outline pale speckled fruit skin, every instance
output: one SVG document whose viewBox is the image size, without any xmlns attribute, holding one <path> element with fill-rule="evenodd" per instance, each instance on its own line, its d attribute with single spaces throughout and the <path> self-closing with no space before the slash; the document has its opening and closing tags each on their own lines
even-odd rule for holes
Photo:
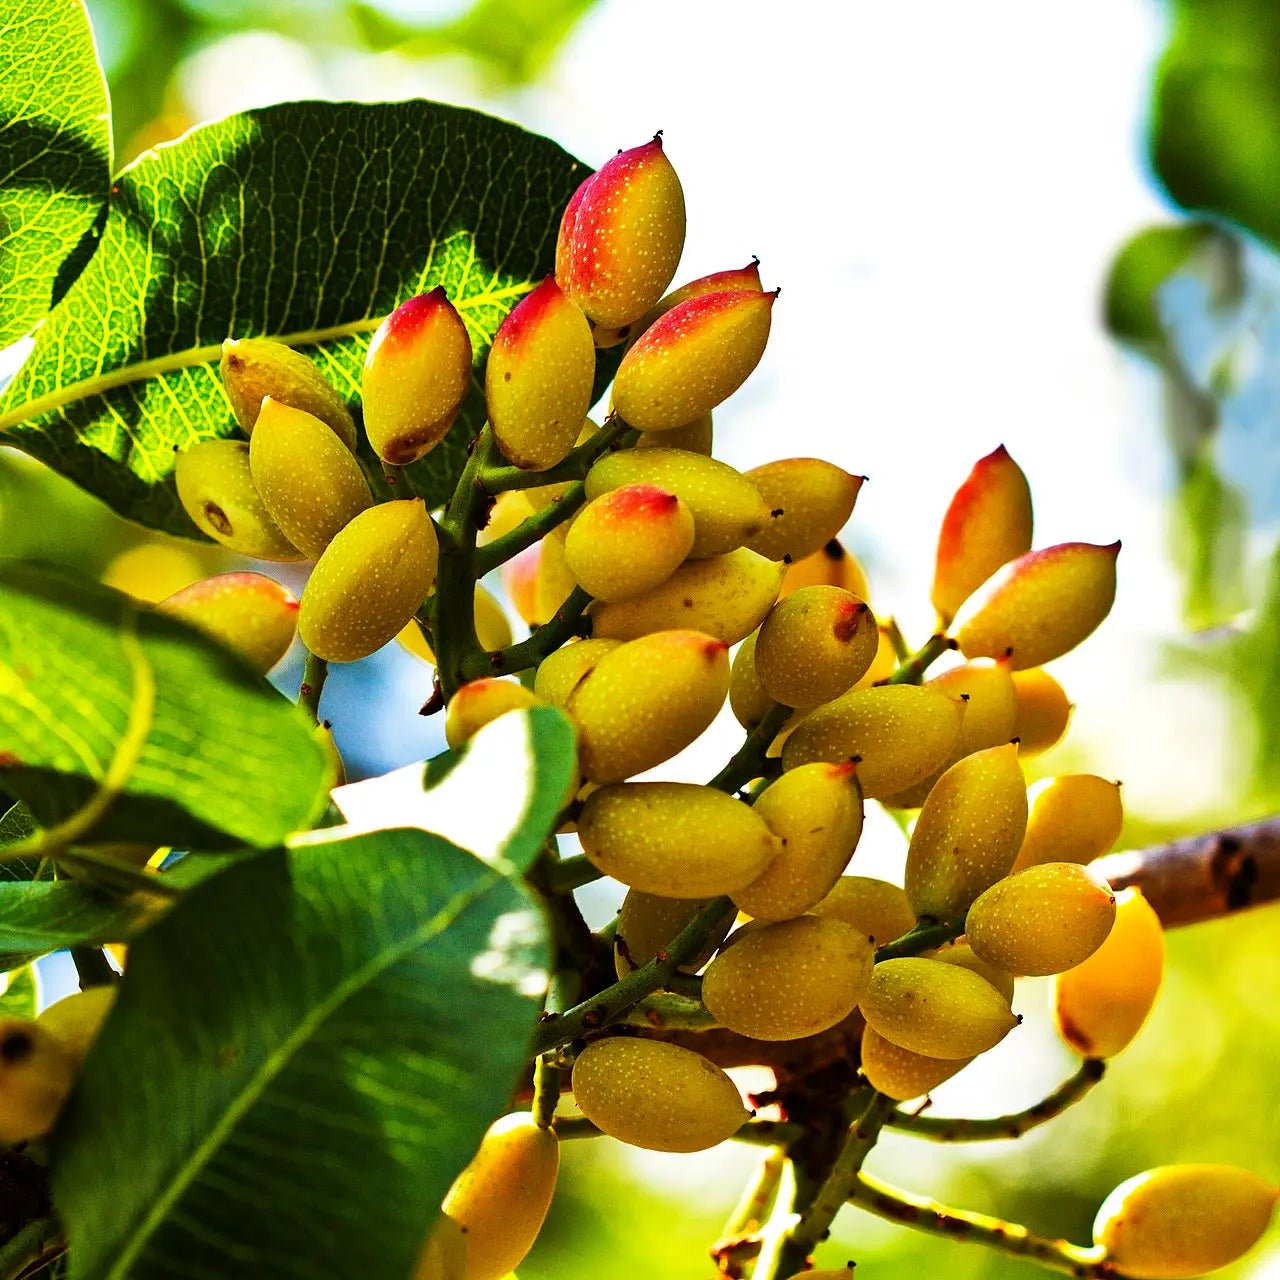
<svg viewBox="0 0 1280 1280">
<path fill-rule="evenodd" d="M 676 271 L 685 239 L 685 201 L 678 175 L 665 154 L 660 136 L 644 144 L 618 153 L 581 184 L 564 211 L 557 240 L 555 268 L 557 282 L 596 325 L 615 330 L 639 319 L 661 299 Z"/>
<path fill-rule="evenodd" d="M 434 584 L 439 553 L 435 531 L 421 499 L 386 502 L 363 511 L 336 536 L 314 567 L 303 593 L 299 615 L 299 632 L 309 651 L 332 662 L 347 662 L 366 657 L 394 638 L 419 608 Z"/>
<path fill-rule="evenodd" d="M 863 807 L 852 764 L 815 763 L 783 775 L 764 791 L 752 807 L 785 846 L 760 877 L 732 895 L 738 908 L 754 918 L 773 922 L 804 914 L 825 898 L 849 863 L 863 831 Z"/>
<path fill-rule="evenodd" d="M 548 532 L 538 545 L 540 553 L 537 563 L 535 582 L 535 616 L 538 623 L 550 621 L 577 585 L 567 561 L 566 544 L 569 527 L 562 523 Z"/>
<path fill-rule="evenodd" d="M 580 768 L 587 780 L 599 783 L 617 782 L 663 763 L 697 739 L 711 724 L 725 701 L 729 679 L 728 645 L 696 631 L 665 631 L 627 642 L 601 656 L 570 697 L 566 707 L 578 730 Z"/>
<path fill-rule="evenodd" d="M 840 920 L 807 915 L 755 927 L 711 961 L 703 978 L 702 999 L 706 1007 L 724 1027 L 753 1039 L 771 1041 L 792 1040 L 820 1033 L 842 1022 L 855 1008 L 870 979 L 874 953 L 868 938 Z"/>
<path fill-rule="evenodd" d="M 460 1225 L 466 1236 L 466 1280 L 503 1280 L 528 1254 L 542 1229 L 555 1190 L 559 1164 L 559 1141 L 553 1131 L 537 1127 L 530 1113 L 515 1113 L 504 1116 L 490 1127 L 475 1157 L 455 1182 L 443 1202 L 443 1212 Z"/>
<path fill-rule="evenodd" d="M 440 1213 L 429 1235 L 417 1262 L 411 1280 L 466 1280 L 467 1240 L 462 1228 L 446 1215 Z"/>
<path fill-rule="evenodd" d="M 564 708 L 575 689 L 603 656 L 620 646 L 620 641 L 589 638 L 571 642 L 552 652 L 540 664 L 535 675 L 534 692 L 549 704 Z"/>
<path fill-rule="evenodd" d="M 1258 1242 L 1270 1224 L 1277 1200 L 1277 1188 L 1249 1171 L 1226 1165 L 1185 1164 L 1159 1167 L 1130 1178 L 1115 1188 L 1101 1205 L 1092 1230 L 1095 1242 L 1107 1251 L 1107 1258 L 1121 1273 L 1144 1280 L 1181 1280 L 1206 1274 L 1239 1259 Z"/>
<path fill-rule="evenodd" d="M 1070 651 L 1091 634 L 1109 613 L 1116 593 L 1116 564 L 1120 542 L 1104 546 L 1082 543 L 1067 543 L 1026 554 L 998 571 L 965 603 L 954 619 L 953 635 L 965 657 L 1007 657 L 1012 667 L 1019 670 L 1042 665 Z"/>
<path fill-rule="evenodd" d="M 765 691 L 776 701 L 790 707 L 811 707 L 828 702 L 851 689 L 872 665 L 879 646 L 879 633 L 875 617 L 865 602 L 841 588 L 828 586 L 803 588 L 775 604 L 760 627 L 754 653 L 757 678 Z"/>
<path fill-rule="evenodd" d="M 255 671 L 265 674 L 285 656 L 296 634 L 299 605 L 297 598 L 286 587 L 263 575 L 247 572 L 221 574 L 195 583 L 174 593 L 156 606 L 158 611 L 188 622 L 244 658 Z"/>
<path fill-rule="evenodd" d="M 1115 916 L 1115 896 L 1101 874 L 1075 863 L 1049 863 L 1035 866 L 998 881 L 976 899 L 966 917 L 966 939 L 978 957 L 1020 976 L 1046 976 L 1062 972 L 1083 962 L 1101 946 L 1112 929 Z"/>
<path fill-rule="evenodd" d="M 1127 889 L 1117 893 L 1115 922 L 1105 941 L 1086 961 L 1054 977 L 1051 999 L 1057 1028 L 1064 1041 L 1081 1056 L 1106 1059 L 1117 1055 L 1129 1045 L 1141 1029 L 1156 1000 L 1163 980 L 1165 953 L 1163 930 L 1159 917 L 1138 889 Z"/>
<path fill-rule="evenodd" d="M 631 337 L 635 337 L 661 316 L 688 299 L 710 293 L 730 291 L 762 292 L 758 261 L 754 260 L 744 267 L 727 269 L 702 276 L 679 287 L 666 294 L 633 328 Z"/>
<path fill-rule="evenodd" d="M 310 559 L 318 559 L 337 533 L 372 503 L 372 495 L 359 463 L 333 431 L 316 417 L 268 398 L 264 401 L 250 443 L 250 466 L 254 485 L 278 527 L 292 543 Z"/>
<path fill-rule="evenodd" d="M 963 704 L 935 690 L 903 684 L 852 690 L 808 713 L 793 730 L 782 749 L 783 766 L 786 771 L 818 759 L 836 762 L 857 758 L 859 782 L 866 798 L 877 798 L 897 792 L 934 772 L 951 756 L 960 733 Z"/>
<path fill-rule="evenodd" d="M 722 792 L 694 784 L 670 782 L 645 782 L 607 785 L 589 795 L 578 821 L 578 834 L 585 853 L 594 866 L 629 887 L 660 896 L 675 898 L 713 897 L 734 891 L 753 881 L 782 849 L 765 822 L 748 807 Z"/>
<path fill-rule="evenodd" d="M 926 958 L 908 957 L 884 961 L 876 965 L 860 1006 L 867 1024 L 893 1043 L 928 1057 L 957 1059 L 974 1057 L 996 1045 L 1018 1022 L 1001 993 L 979 975 L 963 967 Z"/>
<path fill-rule="evenodd" d="M 870 586 L 864 569 L 858 559 L 844 548 L 838 539 L 833 538 L 817 551 L 787 566 L 779 599 L 783 599 L 802 587 L 817 585 L 829 585 L 841 587 L 864 600 L 870 600 Z"/>
<path fill-rule="evenodd" d="M 924 954 L 929 958 L 966 968 L 982 977 L 994 987 L 1011 1007 L 1015 988 L 1015 977 L 1012 973 L 982 959 L 974 953 L 968 943 L 952 942 Z"/>
<path fill-rule="evenodd" d="M 934 1088 L 956 1074 L 974 1059 L 970 1058 L 941 1059 L 929 1057 L 901 1047 L 886 1039 L 869 1025 L 864 1031 L 861 1043 L 861 1068 L 868 1082 L 878 1091 L 898 1101 L 905 1101 L 926 1095 Z"/>
<path fill-rule="evenodd" d="M 854 1269 L 852 1265 L 833 1270 L 828 1269 L 802 1272 L 790 1277 L 790 1280 L 854 1280 Z"/>
<path fill-rule="evenodd" d="M 959 920 L 979 894 L 1009 873 L 1024 835 L 1027 812 L 1025 781 L 1018 762 L 1016 747 L 1010 744 L 969 755 L 945 771 L 924 803 L 910 840 L 904 885 L 915 913 L 941 920 Z"/>
<path fill-rule="evenodd" d="M 486 405 L 494 437 L 503 454 L 516 465 L 527 470 L 544 470 L 561 462 L 575 444 L 591 401 L 595 368 L 595 349 L 588 321 L 577 305 L 566 297 L 552 277 L 548 277 L 510 311 L 497 332 L 487 358 L 485 373 Z"/>
<path fill-rule="evenodd" d="M 610 601 L 630 599 L 662 585 L 687 557 L 694 543 L 694 518 L 686 505 L 677 496 L 651 484 L 624 485 L 591 501 L 574 519 L 565 539 L 566 564 L 579 585 L 597 600 Z"/>
<path fill-rule="evenodd" d="M 362 400 L 365 430 L 372 448 L 385 463 L 404 466 L 429 452 L 443 438 L 459 412 L 471 381 L 473 352 L 467 328 L 441 285 L 428 293 L 409 298 L 386 317 L 373 336 L 366 354 L 362 380 Z"/>
<path fill-rule="evenodd" d="M 304 556 L 278 528 L 252 482 L 248 442 L 228 439 L 200 441 L 176 456 L 174 474 L 178 498 L 195 525 L 208 537 L 234 551 L 252 558 L 282 562 L 302 560 Z"/>
<path fill-rule="evenodd" d="M 633 427 L 645 432 L 682 426 L 704 413 L 714 410 L 745 382 L 762 357 L 769 337 L 771 310 L 777 294 L 728 291 L 701 295 L 677 305 L 647 329 L 624 356 L 614 380 L 612 403 L 617 413 Z"/>
<path fill-rule="evenodd" d="M 572 1073 L 572 1087 L 576 1103 L 591 1122 L 615 1139 L 644 1149 L 672 1152 L 691 1152 L 710 1148 L 730 1138 L 749 1117 L 735 1085 L 723 1071 L 698 1053 L 672 1044 L 623 1036 L 613 1036 L 591 1042 L 576 1058 Z"/>
<path fill-rule="evenodd" d="M 1020 755 L 1027 756 L 1045 751 L 1060 741 L 1068 729 L 1073 706 L 1062 687 L 1053 676 L 1039 668 L 1011 672 L 1017 700 L 1017 711 L 1014 734 L 1018 739 Z"/>
<path fill-rule="evenodd" d="M 1001 567 L 1031 549 L 1033 524 L 1032 499 L 1025 476 L 1003 445 L 977 462 L 968 477 L 954 495 L 943 518 L 937 549 L 931 599 L 942 620 L 950 620 L 968 597 Z"/>
<path fill-rule="evenodd" d="M 473 616 L 478 641 L 482 648 L 491 652 L 504 648 L 512 642 L 513 634 L 510 622 L 500 602 L 482 585 L 477 583 L 475 588 Z M 400 645 L 408 652 L 434 666 L 436 662 L 434 652 L 416 620 L 410 620 L 396 637 Z"/>
<path fill-rule="evenodd" d="M 758 631 L 746 637 L 737 650 L 732 660 L 730 672 L 729 699 L 733 714 L 743 728 L 750 730 L 760 723 L 775 703 L 760 684 L 755 667 L 754 654 Z"/>
<path fill-rule="evenodd" d="M 909 932 L 916 925 L 916 918 L 910 907 L 904 890 L 890 882 L 862 876 L 842 876 L 823 899 L 810 909 L 811 914 L 841 920 L 868 936 L 877 946 L 889 943 Z"/>
<path fill-rule="evenodd" d="M 449 702 L 446 715 L 445 734 L 447 745 L 453 749 L 460 747 L 484 726 L 509 711 L 520 710 L 541 704 L 541 698 L 514 679 L 484 677 L 467 683 L 460 687 Z"/>
<path fill-rule="evenodd" d="M 1016 716 L 1016 696 L 1011 673 L 1005 663 L 990 659 L 977 659 L 962 664 L 927 681 L 926 686 L 963 700 L 965 705 L 959 739 L 948 766 L 973 753 L 1009 742 L 1013 739 Z M 922 805 L 944 770 L 939 771 L 902 792 L 886 798 L 886 804 L 900 808 L 916 808 Z"/>
<path fill-rule="evenodd" d="M 22 1037 L 32 1046 L 26 1056 L 15 1055 L 0 1063 L 0 1142 L 14 1144 L 40 1137 L 49 1131 L 74 1083 L 78 1062 L 77 1055 L 49 1030 L 35 1022 L 17 1018 L 0 1018 L 0 1042 L 8 1042 L 11 1038 Z"/>
<path fill-rule="evenodd" d="M 638 449 L 657 447 L 683 450 L 703 456 L 711 456 L 714 434 L 712 414 L 708 412 L 699 416 L 689 423 L 662 431 L 642 432 L 633 446 Z"/>
<path fill-rule="evenodd" d="M 308 357 L 288 346 L 272 339 L 228 339 L 223 344 L 220 370 L 225 391 L 237 420 L 246 433 L 252 436 L 263 399 L 269 396 L 278 402 L 311 414 L 326 424 L 350 452 L 355 453 L 357 438 L 355 423 L 342 396 Z"/>
<path fill-rule="evenodd" d="M 1026 833 L 1014 867 L 1016 872 L 1030 866 L 1051 862 L 1087 863 L 1107 853 L 1119 838 L 1124 818 L 1119 784 L 1091 774 L 1067 774 L 1044 779 L 1033 785 L 1028 794 L 1029 809 Z"/>
<path fill-rule="evenodd" d="M 618 919 L 614 949 L 615 969 L 620 979 L 653 958 L 659 950 L 667 946 L 709 903 L 709 899 L 679 899 L 665 898 L 631 889 L 625 895 Z M 723 941 L 733 923 L 732 918 L 726 916 L 722 927 L 712 933 L 697 956 L 690 962 L 679 967 L 682 972 L 695 973 L 709 960 Z"/>
<path fill-rule="evenodd" d="M 864 479 L 821 459 L 804 457 L 778 460 L 749 470 L 744 476 L 756 487 L 770 512 L 770 521 L 747 543 L 752 549 L 772 560 L 798 561 L 815 553 L 838 535 L 851 516 Z"/>
<path fill-rule="evenodd" d="M 649 484 L 679 497 L 693 515 L 695 537 L 688 555 L 698 559 L 725 554 L 742 546 L 768 519 L 768 510 L 758 492 L 743 475 L 724 462 L 685 450 L 656 447 L 639 451 L 625 450 L 606 455 L 593 465 L 585 480 L 585 493 L 591 501 L 624 485 Z"/>
<path fill-rule="evenodd" d="M 86 1055 L 99 1034 L 115 1002 L 117 991 L 116 986 L 93 986 L 65 997 L 41 1011 L 36 1020 L 37 1024 L 56 1038 L 78 1064 L 82 1063 Z"/>
<path fill-rule="evenodd" d="M 567 480 L 520 490 L 508 491 L 502 497 L 512 493 L 520 493 L 524 495 L 532 514 L 541 511 L 547 507 L 562 500 L 569 490 L 577 482 Z M 583 419 L 580 429 L 574 444 L 575 448 L 585 443 L 600 429 L 590 417 Z"/>
<path fill-rule="evenodd" d="M 701 631 L 729 644 L 735 644 L 756 629 L 776 599 L 781 577 L 781 567 L 743 548 L 711 559 L 686 561 L 660 587 L 628 601 L 592 605 L 593 637 L 631 639 L 660 630 L 689 629 Z"/>
</svg>

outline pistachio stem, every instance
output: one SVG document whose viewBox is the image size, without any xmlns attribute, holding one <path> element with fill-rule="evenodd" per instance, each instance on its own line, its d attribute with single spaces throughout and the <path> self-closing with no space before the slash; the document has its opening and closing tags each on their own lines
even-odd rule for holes
<svg viewBox="0 0 1280 1280">
<path fill-rule="evenodd" d="M 740 748 L 723 768 L 707 785 L 731 794 L 736 793 L 765 771 L 768 748 L 782 728 L 791 713 L 791 708 L 776 703 L 748 734 Z"/>
<path fill-rule="evenodd" d="M 945 652 L 955 648 L 955 642 L 940 632 L 932 635 L 918 651 L 900 665 L 883 683 L 890 684 L 918 684 L 922 682 L 925 673 L 930 665 Z"/>
<path fill-rule="evenodd" d="M 326 660 L 307 651 L 297 704 L 305 710 L 313 721 L 319 724 L 319 705 L 328 674 L 328 664 Z"/>
</svg>

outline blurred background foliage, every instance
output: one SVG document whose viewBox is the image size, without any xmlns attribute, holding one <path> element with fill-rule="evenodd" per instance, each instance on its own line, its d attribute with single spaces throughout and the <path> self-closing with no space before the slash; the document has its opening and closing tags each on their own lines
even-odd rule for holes
<svg viewBox="0 0 1280 1280">
<path fill-rule="evenodd" d="M 915 386 L 892 391 L 923 451 L 863 420 L 855 440 L 840 412 L 803 412 L 777 445 L 777 387 L 798 394 L 791 367 L 812 368 L 813 352 L 778 325 L 773 359 L 743 398 L 741 438 L 724 455 L 744 466 L 785 451 L 820 453 L 853 469 L 878 471 L 890 510 L 864 497 L 850 539 L 872 571 L 873 605 L 902 614 L 921 638 L 931 621 L 920 609 L 941 505 L 968 465 L 1003 436 L 1026 467 L 1053 541 L 1122 529 L 1126 543 L 1117 616 L 1061 673 L 1080 706 L 1066 743 L 1032 765 L 1034 775 L 1084 768 L 1126 777 L 1129 846 L 1280 810 L 1280 203 L 1280 15 L 1273 0 L 1098 0 L 1075 10 L 1091 58 L 1114 24 L 1133 107 L 1110 126 L 1127 172 L 1072 195 L 1084 243 L 1089 213 L 1133 172 L 1145 190 L 1109 218 L 1096 256 L 1095 313 L 1123 356 L 1117 372 L 1073 369 L 1083 443 L 1040 424 L 1058 422 L 1047 386 L 1039 403 L 962 406 L 955 418 L 918 416 Z M 788 289 L 812 310 L 815 291 L 835 294 L 857 340 L 902 325 L 908 367 L 926 383 L 947 379 L 935 340 L 940 300 L 877 279 L 885 238 L 852 247 L 840 238 L 867 208 L 907 223 L 907 254 L 926 262 L 940 231 L 934 211 L 920 221 L 889 183 L 867 186 L 841 147 L 877 137 L 895 165 L 937 167 L 932 195 L 956 217 L 980 190 L 988 166 L 1008 168 L 1010 114 L 1052 120 L 1053 59 L 1071 59 L 1059 18 L 996 0 L 967 7 L 960 36 L 946 36 L 943 4 L 906 33 L 869 0 L 849 6 L 853 35 L 924 103 L 919 130 L 907 111 L 858 112 L 814 88 L 809 33 L 860 56 L 813 0 L 779 11 L 765 4 L 642 7 L 607 0 L 89 0 L 111 88 L 118 163 L 212 116 L 286 97 L 439 97 L 519 119 L 595 160 L 677 116 L 691 152 L 702 128 L 715 146 L 764 97 L 758 152 L 700 180 L 722 200 L 751 204 L 752 183 L 808 185 L 781 195 L 784 227 L 812 214 L 819 227 L 807 267 L 832 279 L 788 279 Z M 1171 935 L 1169 983 L 1149 1027 L 1080 1108 L 1022 1141 L 957 1150 L 892 1139 L 875 1153 L 874 1170 L 942 1200 L 1019 1219 L 1043 1232 L 1085 1239 L 1097 1203 L 1118 1180 L 1157 1163 L 1192 1159 L 1231 1160 L 1280 1178 L 1280 951 L 1275 908 Z M 692 1157 L 662 1156 L 574 1142 L 551 1218 L 521 1280 L 601 1275 L 692 1280 L 712 1273 L 705 1255 L 756 1156 L 734 1146 Z M 233 562 L 218 549 L 145 535 L 25 458 L 0 449 L 0 548 L 69 563 L 151 600 Z M 439 727 L 416 716 L 430 670 L 394 647 L 333 677 L 327 701 L 352 778 L 438 750 Z M 936 1093 L 935 1111 L 988 1115 L 1030 1104 L 1072 1070 L 1045 1022 L 1043 984 L 1028 981 L 1018 997 L 1024 1030 Z M 832 1265 L 854 1256 L 866 1276 L 1016 1277 L 1035 1268 L 903 1231 L 849 1210 L 821 1256 Z M 944 101 L 914 62 L 952 56 L 972 27 L 1001 46 L 997 59 L 1022 103 L 1001 99 L 991 127 L 954 165 L 942 140 Z M 1025 233 L 1043 259 L 1015 262 L 1023 228 L 1008 226 L 1009 254 L 969 274 L 963 246 L 938 269 L 932 287 L 976 308 L 986 283 L 1038 265 L 1071 245 Z M 1224 1275 L 1280 1278 L 1280 1237 Z M 901 837 L 888 822 L 874 829 L 876 874 L 901 863 Z M 1043 343 L 1075 338 L 1088 320 L 1070 313 Z M 803 147 L 813 129 L 833 140 L 818 167 Z M 1002 314 L 989 340 L 998 353 L 1020 318 Z M 1066 149 L 1058 159 L 1070 180 L 1093 171 Z M 992 381 L 1014 378 L 1015 362 L 997 353 Z M 1088 426 L 1102 397 L 1119 425 Z M 840 339 L 828 320 L 816 325 L 822 353 Z M 1083 106 L 1092 66 L 1070 69 Z M 772 241 L 744 246 L 766 258 L 790 252 Z M 599 896 L 587 904 L 603 922 L 615 904 Z M 300 678 L 296 661 L 276 675 L 286 689 Z M 787 76 L 789 39 L 804 51 Z M 376 698 L 378 718 L 353 712 Z M 697 161 L 682 171 L 692 195 Z"/>
</svg>

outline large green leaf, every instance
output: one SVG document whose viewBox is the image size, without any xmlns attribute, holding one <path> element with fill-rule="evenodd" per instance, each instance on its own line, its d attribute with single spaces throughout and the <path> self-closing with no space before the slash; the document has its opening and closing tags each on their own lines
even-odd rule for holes
<svg viewBox="0 0 1280 1280">
<path fill-rule="evenodd" d="M 107 200 L 111 167 L 107 93 L 82 0 L 0 0 L 0 349 L 30 330 L 51 308 L 63 265 L 83 239 L 91 241 L 94 225 Z"/>
<path fill-rule="evenodd" d="M 249 859 L 201 885 L 133 945 L 120 997 L 54 1135 L 55 1201 L 68 1227 L 74 1275 L 82 1280 L 161 1280 L 253 1276 L 257 1280 L 398 1280 L 407 1275 L 439 1202 L 493 1118 L 503 1110 L 525 1062 L 546 981 L 542 919 L 519 884 L 441 839 L 417 831 L 391 831 L 306 846 Z"/>
<path fill-rule="evenodd" d="M 29 964 L 9 974 L 7 982 L 0 996 L 0 1016 L 31 1019 L 35 1017 L 39 1003 L 39 986 L 34 968 Z"/>
<path fill-rule="evenodd" d="M 353 831 L 366 831 L 412 826 L 463 843 L 481 859 L 507 870 L 528 871 L 578 784 L 576 736 L 571 720 L 553 707 L 538 707 L 504 714 L 486 726 L 458 750 L 335 790 L 332 800 Z"/>
<path fill-rule="evenodd" d="M 111 896 L 72 880 L 0 883 L 0 972 L 15 969 L 38 957 L 67 947 L 127 941 L 154 918 L 160 902 L 137 895 L 122 898 Z"/>
<path fill-rule="evenodd" d="M 0 816 L 0 851 L 6 846 L 25 841 L 36 834 L 38 828 L 26 804 L 19 803 L 12 806 Z M 16 858 L 0 861 L 0 881 L 30 881 L 40 873 L 41 858 Z"/>
<path fill-rule="evenodd" d="M 1151 140 L 1155 167 L 1174 199 L 1185 207 L 1222 214 L 1280 247 L 1280 206 L 1275 197 L 1275 177 L 1280 171 L 1280 43 L 1276 38 L 1276 12 L 1273 0 L 1178 0 L 1173 6 L 1173 34 L 1158 69 Z"/>
<path fill-rule="evenodd" d="M 201 848 L 272 847 L 293 831 L 307 827 L 324 802 L 329 764 L 304 715 L 231 653 L 184 624 L 150 610 L 99 584 L 20 563 L 0 565 L 0 786 L 27 802 L 36 821 L 47 827 L 94 804 L 105 809 L 78 839 L 189 845 Z"/>
<path fill-rule="evenodd" d="M 560 213 L 586 170 L 552 142 L 476 112 L 417 101 L 397 104 L 293 103 L 234 116 L 146 154 L 117 178 L 100 249 L 38 336 L 33 355 L 0 401 L 0 427 L 10 442 L 44 459 L 132 519 L 195 536 L 170 484 L 174 449 L 232 430 L 231 414 L 215 373 L 221 342 L 229 336 L 275 336 L 306 350 L 346 396 L 355 399 L 367 340 L 384 315 L 410 294 L 442 283 L 468 323 L 478 369 L 504 315 L 552 266 Z M 462 416 L 444 443 L 414 468 L 413 483 L 433 502 L 446 496 L 484 412 L 478 375 Z"/>
</svg>

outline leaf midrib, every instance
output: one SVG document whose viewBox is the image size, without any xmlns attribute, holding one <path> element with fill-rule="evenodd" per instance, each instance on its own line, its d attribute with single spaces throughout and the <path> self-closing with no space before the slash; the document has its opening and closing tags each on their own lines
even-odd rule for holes
<svg viewBox="0 0 1280 1280">
<path fill-rule="evenodd" d="M 104 1280 L 125 1280 L 132 1265 L 180 1197 L 196 1179 L 229 1134 L 326 1019 L 407 952 L 424 945 L 456 921 L 464 911 L 503 881 L 499 875 L 488 875 L 471 889 L 455 895 L 436 915 L 393 945 L 379 951 L 336 987 L 328 999 L 321 1001 L 264 1061 L 213 1128 L 151 1204 L 150 1211 L 126 1241 Z"/>
<path fill-rule="evenodd" d="M 0 433 L 69 404 L 127 385 L 220 360 L 223 346 L 219 343 L 191 347 L 149 360 L 136 362 L 72 383 L 20 404 L 0 416 Z M 378 315 L 324 328 L 297 331 L 289 333 L 261 335 L 292 346 L 316 345 L 372 332 L 382 323 L 383 315 Z M 456 309 L 463 314 L 479 306 L 492 305 L 494 300 L 526 295 L 535 285 L 531 282 L 519 282 L 500 289 L 489 290 L 455 302 Z"/>
</svg>

